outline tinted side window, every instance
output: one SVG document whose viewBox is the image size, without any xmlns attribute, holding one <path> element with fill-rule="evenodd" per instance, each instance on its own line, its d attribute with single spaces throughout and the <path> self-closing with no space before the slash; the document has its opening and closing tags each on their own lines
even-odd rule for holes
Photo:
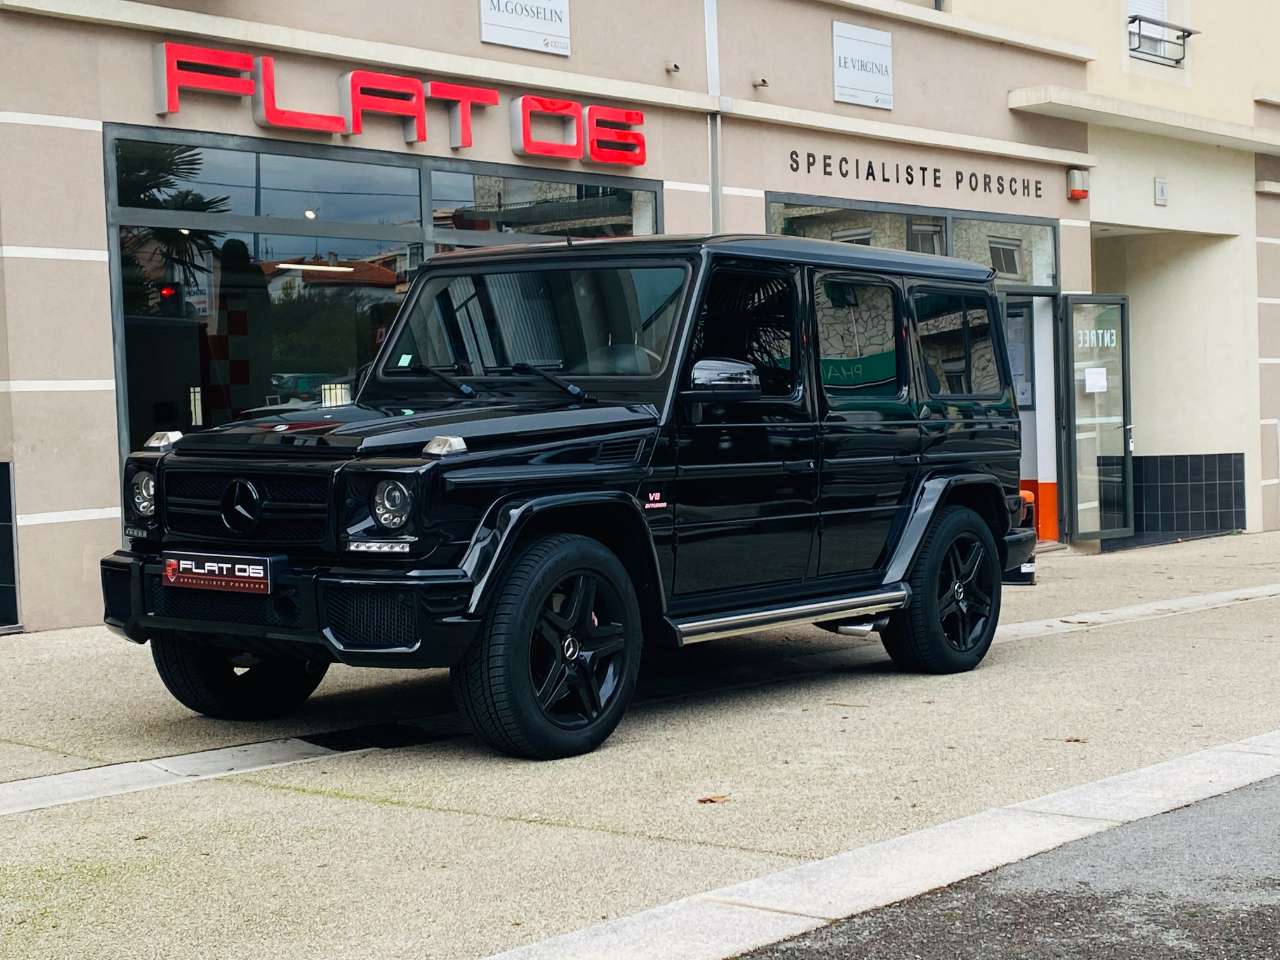
<svg viewBox="0 0 1280 960">
<path fill-rule="evenodd" d="M 996 355 L 989 305 L 986 301 L 968 298 L 966 308 L 970 363 L 970 394 L 985 396 L 999 395 L 1001 389 L 1000 375 Z"/>
<path fill-rule="evenodd" d="M 833 408 L 839 408 L 843 402 L 868 397 L 896 396 L 899 391 L 896 332 L 898 316 L 893 289 L 886 285 L 842 279 L 831 274 L 819 274 L 815 279 L 814 298 L 821 376 L 825 392 Z"/>
<path fill-rule="evenodd" d="M 932 396 L 965 395 L 993 396 L 999 394 L 1001 386 L 988 304 L 986 299 L 954 293 L 929 293 L 914 297 L 917 333 L 925 369 L 926 387 Z"/>
<path fill-rule="evenodd" d="M 759 371 L 763 396 L 791 396 L 795 386 L 792 352 L 796 329 L 796 300 L 792 280 L 785 275 L 721 269 L 713 274 L 704 297 L 691 348 L 691 359 L 722 358 L 750 361 Z"/>
</svg>

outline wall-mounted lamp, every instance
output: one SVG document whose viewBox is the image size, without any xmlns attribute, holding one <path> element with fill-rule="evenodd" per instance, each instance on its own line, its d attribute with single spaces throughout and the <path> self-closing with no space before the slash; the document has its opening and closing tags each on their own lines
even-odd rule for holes
<svg viewBox="0 0 1280 960">
<path fill-rule="evenodd" d="M 763 77 L 760 77 L 752 80 L 752 86 L 757 89 L 768 88 L 770 84 L 767 78 Z"/>
<path fill-rule="evenodd" d="M 681 72 L 681 67 L 679 63 L 674 61 L 667 61 L 664 65 L 665 73 L 672 75 L 677 74 Z"/>
</svg>

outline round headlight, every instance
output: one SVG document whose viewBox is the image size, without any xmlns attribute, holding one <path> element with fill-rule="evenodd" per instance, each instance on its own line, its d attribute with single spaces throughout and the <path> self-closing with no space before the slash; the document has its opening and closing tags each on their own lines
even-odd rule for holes
<svg viewBox="0 0 1280 960">
<path fill-rule="evenodd" d="M 411 495 L 404 484 L 396 480 L 387 480 L 378 484 L 374 496 L 373 511 L 378 524 L 387 530 L 397 530 L 405 526 L 409 518 L 411 509 Z"/>
<path fill-rule="evenodd" d="M 152 517 L 155 512 L 155 478 L 152 472 L 145 470 L 139 470 L 133 475 L 130 485 L 130 502 L 133 512 L 137 515 L 143 517 Z"/>
</svg>

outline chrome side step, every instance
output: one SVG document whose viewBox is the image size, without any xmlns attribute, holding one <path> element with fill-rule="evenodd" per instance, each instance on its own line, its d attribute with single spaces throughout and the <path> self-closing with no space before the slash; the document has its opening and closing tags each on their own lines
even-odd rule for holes
<svg viewBox="0 0 1280 960">
<path fill-rule="evenodd" d="M 675 621 L 674 625 L 681 646 L 742 633 L 753 630 L 780 627 L 839 619 L 856 619 L 903 608 L 907 603 L 910 593 L 904 584 L 887 589 L 831 600 L 816 601 L 803 604 L 764 608 L 709 618 Z"/>
</svg>

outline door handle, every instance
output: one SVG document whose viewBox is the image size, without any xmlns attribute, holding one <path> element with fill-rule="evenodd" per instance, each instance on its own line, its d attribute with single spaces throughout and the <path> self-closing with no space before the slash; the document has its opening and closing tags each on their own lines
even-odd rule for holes
<svg viewBox="0 0 1280 960">
<path fill-rule="evenodd" d="M 816 469 L 815 461 L 811 460 L 795 460 L 784 462 L 784 472 L 791 474 L 795 474 L 811 472 Z"/>
</svg>

